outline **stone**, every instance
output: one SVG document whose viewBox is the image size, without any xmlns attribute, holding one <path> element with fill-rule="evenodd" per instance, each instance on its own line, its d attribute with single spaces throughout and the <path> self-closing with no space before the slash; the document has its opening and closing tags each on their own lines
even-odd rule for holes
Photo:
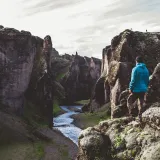
<svg viewBox="0 0 160 160">
<path fill-rule="evenodd" d="M 143 120 L 143 124 L 136 121 L 133 121 L 132 118 L 128 117 L 125 117 L 121 118 L 116 118 L 107 120 L 100 122 L 97 126 L 93 127 L 91 127 L 81 132 L 81 134 L 79 140 L 79 159 L 82 160 L 93 159 L 96 157 L 98 159 L 103 159 L 102 154 L 94 154 L 93 147 L 94 145 L 97 149 L 98 152 L 100 150 L 99 149 L 102 145 L 102 143 L 105 147 L 105 154 L 107 151 L 107 158 L 111 160 L 115 159 L 122 160 L 126 159 L 129 160 L 143 160 L 147 159 L 150 160 L 152 159 L 159 160 L 159 158 L 160 130 L 157 128 L 153 128 L 153 125 L 149 125 L 149 122 L 144 119 Z M 155 116 L 159 118 L 160 118 L 160 114 L 156 113 L 157 110 L 154 108 L 150 108 L 143 113 L 143 118 L 148 117 L 152 118 Z M 108 139 L 105 143 L 105 140 L 104 142 L 102 137 L 107 137 Z M 91 152 L 92 150 L 92 155 L 94 155 L 94 157 L 91 157 Z M 154 120 L 153 123 L 157 123 Z M 109 148 L 107 148 L 107 145 L 109 145 Z M 97 142 L 95 145 L 95 141 Z M 90 148 L 91 150 L 88 149 Z"/>
<path fill-rule="evenodd" d="M 110 142 L 108 137 L 95 130 L 95 129 L 90 127 L 90 128 L 87 129 L 81 132 L 79 139 L 79 143 L 80 149 L 79 153 L 77 157 L 77 160 L 98 160 L 96 159 L 102 160 L 106 160 L 108 157 L 110 145 Z"/>
<path fill-rule="evenodd" d="M 0 29 L 3 29 L 5 27 L 1 25 L 0 24 Z"/>
<path fill-rule="evenodd" d="M 150 146 L 145 147 L 143 151 L 141 152 L 144 152 L 140 154 L 142 154 L 140 160 L 159 160 L 160 158 L 160 143 L 155 143 Z"/>
<path fill-rule="evenodd" d="M 125 135 L 126 147 L 128 149 L 132 149 L 137 145 L 137 141 L 136 140 L 138 136 L 138 133 L 136 132 L 132 132 L 134 133 L 131 133 L 126 136 Z"/>
</svg>

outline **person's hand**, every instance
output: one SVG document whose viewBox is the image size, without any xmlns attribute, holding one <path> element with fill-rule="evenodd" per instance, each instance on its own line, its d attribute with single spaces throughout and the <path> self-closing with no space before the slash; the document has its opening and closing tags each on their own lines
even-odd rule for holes
<svg viewBox="0 0 160 160">
<path fill-rule="evenodd" d="M 145 93 L 144 98 L 144 102 L 146 102 L 147 98 L 147 93 Z"/>
<path fill-rule="evenodd" d="M 133 91 L 129 90 L 129 94 L 132 94 L 132 92 Z"/>
</svg>

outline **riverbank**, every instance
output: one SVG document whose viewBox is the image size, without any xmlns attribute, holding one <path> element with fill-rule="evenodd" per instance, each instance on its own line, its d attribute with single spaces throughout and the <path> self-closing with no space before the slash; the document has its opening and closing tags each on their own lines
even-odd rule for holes
<svg viewBox="0 0 160 160">
<path fill-rule="evenodd" d="M 61 109 L 61 108 L 57 99 L 55 99 L 53 105 L 53 117 L 56 117 L 60 115 L 65 113 L 65 111 Z"/>
<path fill-rule="evenodd" d="M 46 127 L 33 128 L 27 124 L 26 125 L 25 121 L 18 117 L 6 113 L 0 112 L 0 159 L 7 160 L 70 160 L 75 158 L 77 153 L 78 148 L 77 147 L 72 141 L 65 137 L 60 133 L 58 131 L 52 130 Z"/>
<path fill-rule="evenodd" d="M 106 120 L 110 118 L 110 103 L 109 103 L 107 104 L 106 104 L 103 106 L 98 110 L 96 111 L 98 112 L 93 113 L 85 112 L 87 113 L 82 113 L 75 115 L 70 116 L 74 119 L 74 120 L 73 124 L 78 127 L 82 129 L 86 129 L 86 128 L 95 126 L 96 125 L 101 121 Z"/>
<path fill-rule="evenodd" d="M 62 109 L 67 112 L 63 114 L 58 116 L 53 119 L 54 123 L 54 129 L 56 129 L 60 131 L 64 136 L 70 139 L 76 144 L 78 145 L 78 138 L 81 131 L 82 130 L 73 124 L 74 119 L 70 116 L 74 115 L 79 114 L 81 110 L 81 107 L 83 106 L 61 106 L 61 110 Z"/>
</svg>

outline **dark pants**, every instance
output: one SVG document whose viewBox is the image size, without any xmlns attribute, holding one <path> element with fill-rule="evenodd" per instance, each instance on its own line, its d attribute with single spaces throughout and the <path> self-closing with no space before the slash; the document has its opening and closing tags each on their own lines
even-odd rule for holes
<svg viewBox="0 0 160 160">
<path fill-rule="evenodd" d="M 134 93 L 130 94 L 127 100 L 127 105 L 129 112 L 129 113 L 132 117 L 132 110 L 134 106 L 134 102 L 137 100 L 139 100 L 138 104 L 139 102 L 138 107 L 139 113 L 138 114 L 140 118 L 142 114 L 143 105 L 144 103 L 145 93 L 144 92 L 140 92 L 138 93 Z"/>
</svg>

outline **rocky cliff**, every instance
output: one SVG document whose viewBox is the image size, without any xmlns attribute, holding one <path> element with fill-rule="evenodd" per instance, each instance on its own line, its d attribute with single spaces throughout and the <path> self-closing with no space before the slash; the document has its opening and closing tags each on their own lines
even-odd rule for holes
<svg viewBox="0 0 160 160">
<path fill-rule="evenodd" d="M 111 102 L 112 113 L 112 117 L 115 117 L 124 115 L 126 110 L 126 98 L 128 94 L 127 87 L 128 89 L 132 69 L 135 64 L 135 60 L 136 56 L 140 55 L 144 57 L 144 60 L 151 74 L 152 74 L 155 67 L 160 60 L 160 33 L 150 33 L 134 32 L 130 30 L 126 30 L 119 35 L 113 38 L 110 46 L 108 46 L 103 49 L 102 58 L 101 76 L 96 86 L 94 95 L 93 100 L 91 104 L 91 108 L 96 108 L 95 103 L 99 107 L 105 103 Z"/>
<path fill-rule="evenodd" d="M 64 86 L 66 93 L 66 98 L 64 103 L 68 104 L 72 104 L 76 101 L 80 100 L 89 99 L 91 96 L 92 90 L 96 82 L 100 75 L 101 62 L 99 59 L 95 58 L 91 58 L 79 56 L 76 52 L 76 55 L 74 55 L 70 56 L 66 54 L 62 56 L 63 58 L 68 59 L 71 63 L 68 74 L 65 76 L 62 82 L 63 87 Z"/>
<path fill-rule="evenodd" d="M 53 90 L 51 82 L 52 77 L 51 72 L 51 64 L 52 42 L 50 36 L 46 36 L 44 40 L 38 37 L 32 36 L 31 33 L 24 31 L 19 31 L 12 28 L 5 28 L 1 27 L 0 32 L 0 76 L 0 89 L 1 109 L 3 110 L 21 115 L 25 114 L 26 109 L 32 111 L 34 116 L 40 118 L 38 119 L 47 120 L 51 127 L 52 121 L 51 117 L 52 109 L 52 99 L 53 99 L 52 95 Z M 49 114 L 50 120 L 47 119 Z M 32 108 L 28 108 L 28 107 L 32 105 Z"/>
<path fill-rule="evenodd" d="M 79 139 L 79 152 L 77 160 L 147 160 L 160 160 L 160 100 L 160 92 L 159 94 L 160 83 L 159 79 L 160 73 L 160 63 L 159 65 L 160 57 L 160 33 L 149 33 L 133 32 L 129 30 L 126 30 L 112 40 L 111 46 L 106 47 L 103 51 L 103 57 L 102 64 L 101 77 L 97 83 L 94 96 L 91 105 L 91 106 L 93 109 L 102 104 L 109 102 L 111 102 L 111 113 L 112 119 L 101 122 L 95 127 L 91 127 L 81 132 Z M 135 64 L 134 60 L 137 55 L 141 55 L 144 57 L 146 64 L 149 69 L 151 75 L 150 77 L 150 81 L 146 104 L 142 116 L 142 123 L 137 119 L 126 117 L 128 111 L 126 103 L 128 95 L 128 91 L 127 89 L 129 84 L 131 71 Z M 138 105 L 136 101 L 135 106 Z M 97 105 L 96 107 L 92 105 Z M 136 116 L 136 110 L 135 113 Z"/>
</svg>

